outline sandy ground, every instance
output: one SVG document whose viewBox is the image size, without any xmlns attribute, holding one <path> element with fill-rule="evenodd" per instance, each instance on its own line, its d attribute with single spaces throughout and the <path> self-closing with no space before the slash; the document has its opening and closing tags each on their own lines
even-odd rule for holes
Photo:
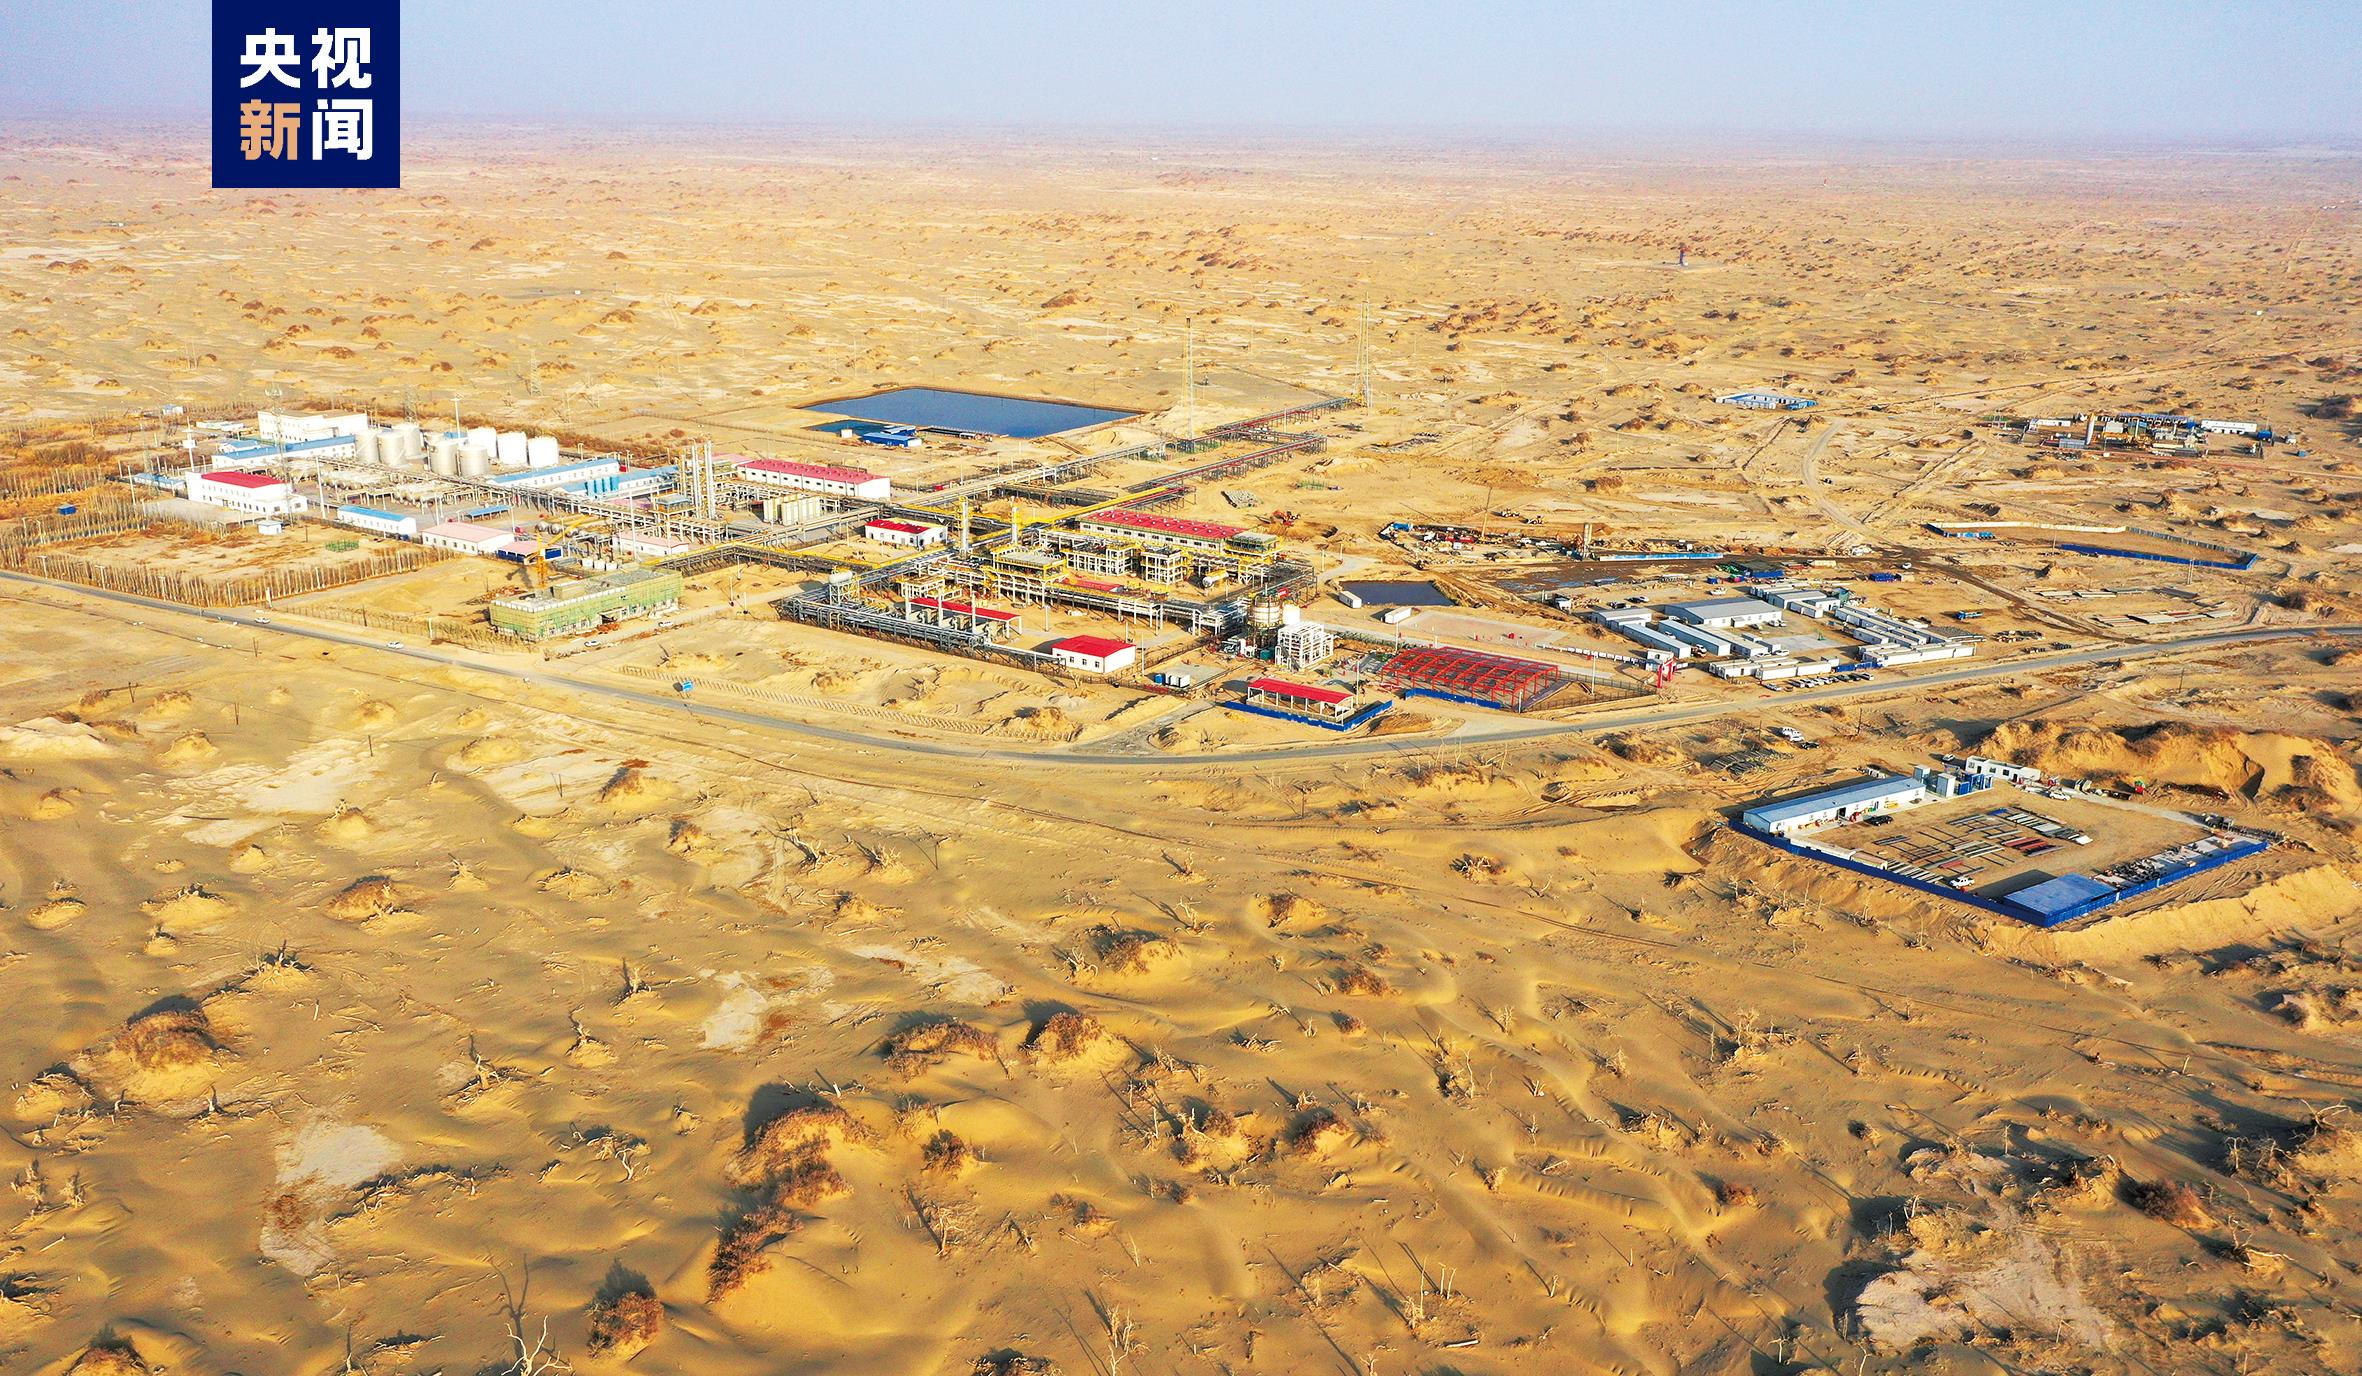
<svg viewBox="0 0 2362 1376">
<path fill-rule="evenodd" d="M 2361 1371 L 2362 993 L 2356 651 L 2308 639 L 1869 699 L 1509 746 L 1470 738 L 1486 714 L 1420 704 L 1403 753 L 1186 765 L 1167 757 L 1302 743 L 1291 728 L 795 628 L 709 584 L 680 628 L 581 655 L 581 673 L 694 670 L 788 698 L 894 715 L 971 758 L 785 736 L 8 583 L 0 599 L 0 989 L 15 1012 L 0 1116 L 0 1370 L 493 1374 L 544 1341 L 578 1371 L 907 1373 Z M 1993 627 L 2086 646 L 2158 634 L 2039 591 L 2156 586 L 2153 570 L 1917 530 L 1936 518 L 2144 524 L 2267 550 L 2257 571 L 2169 575 L 2243 624 L 2349 623 L 2362 488 L 2346 427 L 2305 414 L 2355 376 L 2348 161 L 1784 164 L 1116 154 L 745 144 L 600 153 L 490 144 L 420 157 L 404 193 L 317 199 L 210 194 L 158 147 L 108 137 L 0 143 L 0 417 L 50 436 L 159 398 L 418 397 L 661 449 L 686 438 L 793 449 L 798 401 L 896 383 L 946 382 L 1164 411 L 1178 402 L 1180 334 L 1196 319 L 1206 422 L 1351 387 L 1357 303 L 1376 306 L 1380 402 L 1324 453 L 1232 480 L 1330 568 L 1500 586 L 1504 563 L 1413 555 L 1376 537 L 1398 515 L 1630 538 L 1700 538 L 1914 563 L 1879 599 L 1934 617 L 1955 588 Z M 2149 780 L 2144 806 L 2224 813 L 2285 843 L 2104 922 L 2047 936 L 1768 851 L 1722 825 L 1751 798 L 1972 748 L 2103 781 Z M 2307 432 L 2307 453 L 2084 465 L 1960 436 L 1982 413 L 2106 404 L 2242 414 Z M 453 613 L 490 585 L 441 568 L 333 598 Z M 1826 398 L 1810 429 L 1710 403 L 1734 385 L 1791 385 Z M 1467 614 L 1572 626 L 1510 596 Z M 1243 520 L 1209 488 L 1177 509 Z"/>
</svg>

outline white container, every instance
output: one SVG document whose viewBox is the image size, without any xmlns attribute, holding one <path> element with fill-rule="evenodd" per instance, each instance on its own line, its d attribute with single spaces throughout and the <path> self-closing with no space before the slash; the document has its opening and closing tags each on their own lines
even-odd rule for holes
<svg viewBox="0 0 2362 1376">
<path fill-rule="evenodd" d="M 415 422 L 406 421 L 395 424 L 389 432 L 395 451 L 395 461 L 407 464 L 417 464 L 424 461 L 426 451 L 422 427 Z"/>
<path fill-rule="evenodd" d="M 498 432 L 493 427 L 468 427 L 465 436 L 465 444 L 483 448 L 489 454 L 497 449 Z"/>
<path fill-rule="evenodd" d="M 470 442 L 459 449 L 459 476 L 471 478 L 483 478 L 489 475 L 493 459 L 493 451 L 491 447 Z"/>
<path fill-rule="evenodd" d="M 528 441 L 526 462 L 528 466 L 537 468 L 557 466 L 561 462 L 559 442 L 555 437 L 544 435 L 534 435 Z"/>
<path fill-rule="evenodd" d="M 525 466 L 527 462 L 527 437 L 525 432 L 509 431 L 498 433 L 495 451 L 496 462 L 503 468 L 516 468 Z"/>
<path fill-rule="evenodd" d="M 366 464 L 382 463 L 380 437 L 375 429 L 364 429 L 355 436 L 356 448 L 356 456 L 359 462 Z"/>
<path fill-rule="evenodd" d="M 459 439 L 443 436 L 434 441 L 429 462 L 430 471 L 441 476 L 455 476 L 459 470 L 459 453 L 461 446 Z"/>
</svg>

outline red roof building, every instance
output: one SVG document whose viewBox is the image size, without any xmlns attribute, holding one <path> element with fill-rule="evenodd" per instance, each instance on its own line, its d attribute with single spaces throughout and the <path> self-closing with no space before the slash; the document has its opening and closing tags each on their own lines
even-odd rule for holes
<svg viewBox="0 0 2362 1376">
<path fill-rule="evenodd" d="M 1251 692 L 1295 702 L 1334 707 L 1350 702 L 1352 695 L 1344 691 L 1296 683 L 1289 681 L 1259 677 L 1249 681 L 1247 686 Z"/>
<path fill-rule="evenodd" d="M 891 485 L 887 478 L 862 469 L 836 465 L 817 464 L 775 459 L 741 461 L 737 466 L 739 476 L 749 481 L 880 501 L 888 500 Z"/>
<path fill-rule="evenodd" d="M 1219 545 L 1244 532 L 1242 528 L 1211 522 L 1118 508 L 1082 518 L 1077 525 L 1084 530 L 1101 529 L 1144 538 L 1161 537 L 1182 543 L 1206 545 Z"/>
<path fill-rule="evenodd" d="M 1086 672 L 1113 673 L 1129 667 L 1137 660 L 1138 646 L 1121 640 L 1103 636 L 1077 635 L 1055 642 L 1048 647 L 1048 653 L 1060 664 Z"/>
<path fill-rule="evenodd" d="M 1018 614 L 1010 611 L 975 606 L 961 601 L 924 596 L 910 598 L 911 605 L 944 613 L 1001 624 L 1013 623 L 1018 620 Z"/>
<path fill-rule="evenodd" d="M 285 485 L 285 480 L 269 475 L 230 470 L 214 470 L 198 475 L 208 482 L 252 490 L 265 490 Z"/>
</svg>

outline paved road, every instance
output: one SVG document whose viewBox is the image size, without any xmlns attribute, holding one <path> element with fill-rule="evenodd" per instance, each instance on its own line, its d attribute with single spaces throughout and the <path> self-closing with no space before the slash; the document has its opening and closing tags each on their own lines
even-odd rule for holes
<svg viewBox="0 0 2362 1376">
<path fill-rule="evenodd" d="M 1755 697 L 1602 714 L 1575 721 L 1552 721 L 1453 738 L 1373 738 L 1219 754 L 1104 754 L 971 747 L 840 728 L 505 664 L 493 659 L 347 634 L 245 611 L 203 612 L 152 599 L 0 571 L 0 579 L 79 597 L 103 600 L 155 612 L 400 656 L 426 663 L 497 675 L 554 691 L 582 693 L 755 730 L 778 732 L 860 748 L 1007 765 L 1158 770 L 1195 766 L 1240 768 L 1394 755 L 1421 755 L 1694 722 L 1847 699 L 1907 692 L 2087 664 L 2322 635 L 2362 638 L 2362 625 L 2213 631 L 2139 645 L 2110 645 L 2008 661 L 1986 662 L 1902 679 L 1840 685 L 1768 699 Z"/>
</svg>

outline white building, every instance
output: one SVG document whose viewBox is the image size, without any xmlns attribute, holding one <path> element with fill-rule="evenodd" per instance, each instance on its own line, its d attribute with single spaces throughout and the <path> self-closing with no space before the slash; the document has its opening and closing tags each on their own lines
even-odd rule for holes
<svg viewBox="0 0 2362 1376">
<path fill-rule="evenodd" d="M 420 542 L 430 547 L 481 555 L 492 555 L 508 545 L 515 538 L 513 532 L 507 529 L 480 525 L 462 521 L 446 521 L 419 531 Z"/>
<path fill-rule="evenodd" d="M 942 525 L 916 522 L 890 518 L 882 518 L 866 523 L 862 528 L 863 538 L 879 543 L 912 548 L 930 548 L 942 542 L 946 536 L 946 528 Z"/>
<path fill-rule="evenodd" d="M 739 456 L 719 456 L 722 462 L 737 461 L 736 474 L 741 480 L 758 485 L 816 492 L 831 496 L 883 502 L 891 498 L 891 485 L 887 478 L 861 469 L 843 466 L 814 464 L 774 459 L 746 460 Z"/>
<path fill-rule="evenodd" d="M 545 490 L 601 478 L 619 478 L 622 472 L 622 462 L 613 456 L 546 468 L 533 468 L 497 476 L 492 481 L 502 487 L 527 490 Z"/>
<path fill-rule="evenodd" d="M 308 502 L 284 480 L 270 475 L 224 470 L 188 474 L 184 493 L 190 501 L 256 515 L 283 516 L 303 512 Z"/>
<path fill-rule="evenodd" d="M 1851 821 L 1863 816 L 1895 811 L 1930 801 L 1928 785 L 1919 778 L 1890 775 L 1875 775 L 1855 783 L 1779 803 L 1763 805 L 1743 811 L 1741 820 L 1746 827 L 1780 836 L 1826 824 Z"/>
<path fill-rule="evenodd" d="M 417 519 L 414 515 L 397 514 L 363 506 L 347 505 L 337 510 L 336 519 L 339 523 L 374 532 L 406 538 L 416 538 L 418 531 Z"/>
<path fill-rule="evenodd" d="M 1731 629 L 1780 624 L 1783 615 L 1779 608 L 1754 597 L 1742 596 L 1671 604 L 1664 608 L 1669 616 L 1690 625 L 1722 629 Z"/>
<path fill-rule="evenodd" d="M 698 547 L 698 541 L 656 533 L 623 530 L 614 535 L 615 552 L 624 557 L 652 559 L 664 559 L 687 553 Z"/>
<path fill-rule="evenodd" d="M 262 440 L 285 443 L 315 440 L 333 436 L 356 437 L 369 428 L 368 416 L 358 413 L 308 415 L 258 411 L 256 433 Z"/>
<path fill-rule="evenodd" d="M 1130 667 L 1137 661 L 1138 649 L 1136 645 L 1109 637 L 1079 635 L 1065 638 L 1048 646 L 1048 652 L 1060 665 L 1090 673 L 1114 673 Z"/>
</svg>

